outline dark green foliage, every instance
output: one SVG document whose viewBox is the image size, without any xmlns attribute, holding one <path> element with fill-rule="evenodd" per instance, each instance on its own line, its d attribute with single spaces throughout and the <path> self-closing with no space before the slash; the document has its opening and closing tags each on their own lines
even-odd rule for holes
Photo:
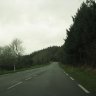
<svg viewBox="0 0 96 96">
<path fill-rule="evenodd" d="M 39 51 L 35 52 L 30 55 L 32 57 L 33 63 L 34 64 L 45 64 L 50 62 L 51 61 L 56 61 L 58 58 L 58 54 L 57 53 L 59 49 L 59 47 L 53 46 L 55 47 L 50 47 Z"/>
<path fill-rule="evenodd" d="M 26 63 L 30 64 L 28 62 L 30 61 L 31 62 L 30 58 L 26 58 L 28 57 L 27 55 L 25 59 L 24 56 L 21 55 L 21 54 L 23 50 L 22 46 L 21 45 L 21 41 L 18 39 L 14 39 L 12 43 L 8 46 L 0 47 L 0 69 L 9 70 L 13 70 L 16 65 L 16 69 L 19 68 L 21 68 L 25 66 L 27 67 L 29 65 L 24 64 Z"/>
<path fill-rule="evenodd" d="M 18 61 L 16 65 L 18 65 L 15 67 L 20 69 L 21 68 L 31 67 L 33 64 L 32 57 L 29 55 L 26 55 L 18 57 L 18 60 L 16 61 Z"/>
<path fill-rule="evenodd" d="M 32 57 L 30 55 L 26 55 L 24 56 L 20 56 L 17 58 L 15 58 L 11 56 L 0 56 L 0 69 L 9 70 L 13 70 L 14 66 L 15 63 L 16 69 L 17 69 L 29 67 L 33 65 Z"/>
<path fill-rule="evenodd" d="M 57 61 L 59 58 L 58 52 L 59 52 L 60 47 L 53 46 L 55 47 L 49 47 L 45 49 L 40 50 L 29 55 L 20 56 L 20 55 L 17 57 L 16 57 L 11 54 L 11 50 L 10 49 L 9 51 L 10 47 L 6 47 L 6 48 L 4 46 L 3 51 L 3 54 L 0 54 L 0 69 L 9 70 L 13 70 L 14 68 L 14 63 L 16 68 L 16 69 L 25 68 L 27 68 L 35 65 L 46 64 L 50 62 L 51 61 Z M 4 49 L 4 47 L 6 49 L 5 51 Z"/>
<path fill-rule="evenodd" d="M 67 29 L 67 37 L 65 41 L 65 44 L 63 45 L 64 55 L 64 60 L 63 62 L 67 64 L 80 65 L 82 64 L 94 66 L 96 67 L 96 58 L 95 60 L 96 54 L 96 4 L 94 0 L 88 0 L 85 2 L 83 2 L 80 8 L 74 17 L 72 17 L 73 19 L 73 23 L 69 29 L 68 31 Z"/>
</svg>

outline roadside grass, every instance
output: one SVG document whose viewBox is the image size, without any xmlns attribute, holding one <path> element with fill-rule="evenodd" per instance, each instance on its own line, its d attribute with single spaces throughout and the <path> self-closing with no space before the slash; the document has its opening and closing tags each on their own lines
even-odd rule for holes
<svg viewBox="0 0 96 96">
<path fill-rule="evenodd" d="M 8 74 L 13 73 L 14 73 L 22 71 L 29 70 L 33 69 L 38 68 L 49 65 L 51 63 L 47 64 L 37 64 L 29 67 L 17 69 L 16 70 L 15 72 L 12 70 L 4 70 L 0 69 L 0 75 Z"/>
<path fill-rule="evenodd" d="M 74 66 L 60 64 L 61 67 L 68 73 L 69 73 L 70 77 L 71 76 L 78 82 L 91 92 L 96 95 L 96 69 L 94 69 L 87 67 L 88 68 L 80 67 L 72 67 Z"/>
</svg>

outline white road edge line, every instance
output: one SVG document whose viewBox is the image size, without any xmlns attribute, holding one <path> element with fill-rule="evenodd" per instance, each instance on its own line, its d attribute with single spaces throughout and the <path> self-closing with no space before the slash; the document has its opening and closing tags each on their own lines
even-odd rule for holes
<svg viewBox="0 0 96 96">
<path fill-rule="evenodd" d="M 8 88 L 9 89 L 10 89 L 24 82 L 19 82 L 15 84 Z"/>
<path fill-rule="evenodd" d="M 31 77 L 24 80 L 29 80 L 33 78 Z"/>
<path fill-rule="evenodd" d="M 66 72 L 63 73 L 66 74 Z"/>
<path fill-rule="evenodd" d="M 67 73 L 65 74 L 68 76 L 69 76 Z"/>
<path fill-rule="evenodd" d="M 68 76 L 70 76 L 65 72 L 64 70 L 64 74 Z"/>
<path fill-rule="evenodd" d="M 91 93 L 81 85 L 79 83 L 78 85 L 84 92 L 88 94 L 89 93 Z"/>
<path fill-rule="evenodd" d="M 72 80 L 74 80 L 74 78 L 72 77 L 69 78 Z"/>
</svg>

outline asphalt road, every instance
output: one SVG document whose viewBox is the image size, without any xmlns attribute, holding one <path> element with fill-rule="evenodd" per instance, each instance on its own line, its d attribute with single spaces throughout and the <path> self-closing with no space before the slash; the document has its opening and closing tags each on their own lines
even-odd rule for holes
<svg viewBox="0 0 96 96">
<path fill-rule="evenodd" d="M 71 77 L 65 72 L 64 71 L 64 70 L 59 67 L 58 63 L 54 62 L 52 64 L 39 68 L 24 71 L 11 74 L 3 75 L 0 76 L 0 96 L 92 96 L 89 92 L 89 91 L 85 89 Z"/>
</svg>

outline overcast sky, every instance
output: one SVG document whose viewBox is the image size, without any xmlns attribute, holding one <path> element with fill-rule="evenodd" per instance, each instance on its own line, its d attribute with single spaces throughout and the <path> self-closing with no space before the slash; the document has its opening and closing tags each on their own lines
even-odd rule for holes
<svg viewBox="0 0 96 96">
<path fill-rule="evenodd" d="M 21 40 L 22 40 L 25 51 L 26 54 L 31 53 L 34 51 L 51 46 L 55 45 L 60 46 L 64 43 L 64 39 L 66 38 L 66 29 L 68 29 L 72 23 L 72 18 L 70 17 L 74 16 L 77 10 L 80 7 L 81 3 L 85 0 L 0 0 L 0 46 L 4 46 L 10 44 L 11 42 L 14 38 L 18 38 Z"/>
</svg>

